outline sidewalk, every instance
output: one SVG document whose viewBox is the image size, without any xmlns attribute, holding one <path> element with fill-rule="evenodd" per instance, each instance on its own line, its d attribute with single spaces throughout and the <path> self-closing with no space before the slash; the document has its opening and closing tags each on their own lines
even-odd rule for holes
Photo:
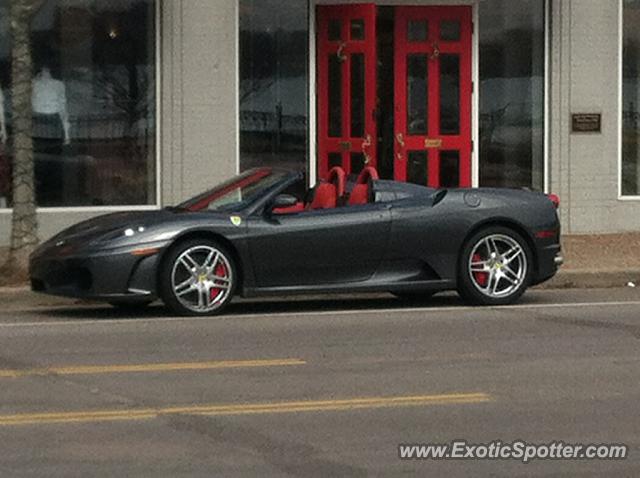
<svg viewBox="0 0 640 478">
<path fill-rule="evenodd" d="M 640 233 L 627 234 L 576 236 L 564 236 L 562 242 L 565 264 L 553 279 L 538 287 L 546 289 L 579 288 L 605 288 L 628 287 L 630 282 L 640 287 Z M 26 285 L 14 287 L 0 287 L 0 306 L 8 308 L 30 306 L 64 306 L 83 303 L 74 299 L 61 298 L 32 293 Z"/>
<path fill-rule="evenodd" d="M 629 282 L 640 286 L 640 233 L 623 234 L 567 236 L 562 237 L 562 245 L 565 263 L 556 276 L 550 281 L 542 285 L 543 288 L 594 288 L 627 287 Z"/>
</svg>

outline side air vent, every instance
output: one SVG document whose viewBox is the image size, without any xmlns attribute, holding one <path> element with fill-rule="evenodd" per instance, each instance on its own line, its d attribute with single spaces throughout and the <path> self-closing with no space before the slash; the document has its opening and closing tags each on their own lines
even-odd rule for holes
<svg viewBox="0 0 640 478">
<path fill-rule="evenodd" d="M 435 206 L 441 202 L 445 197 L 447 195 L 447 191 L 446 189 L 442 189 L 437 191 L 434 195 L 433 204 L 431 205 Z"/>
</svg>

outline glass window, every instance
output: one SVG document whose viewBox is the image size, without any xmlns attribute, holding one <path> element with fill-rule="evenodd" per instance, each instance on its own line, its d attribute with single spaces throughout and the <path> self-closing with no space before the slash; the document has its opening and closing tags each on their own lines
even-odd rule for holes
<svg viewBox="0 0 640 478">
<path fill-rule="evenodd" d="M 640 0 L 624 0 L 623 55 L 623 113 L 622 156 L 622 179 L 621 190 L 623 196 L 640 196 L 640 31 L 637 27 L 640 23 Z"/>
<path fill-rule="evenodd" d="M 240 0 L 240 169 L 245 170 L 253 167 L 268 165 L 302 170 L 306 168 L 308 105 L 308 2 L 283 0 Z M 339 28 L 333 28 L 333 37 L 339 32 Z"/>
<path fill-rule="evenodd" d="M 522 0 L 517 2 L 517 9 L 511 0 L 481 0 L 480 5 L 480 180 L 481 186 L 526 187 L 541 191 L 544 187 L 544 120 L 545 102 L 544 98 L 545 26 L 545 0 Z"/>
<path fill-rule="evenodd" d="M 446 20 L 441 22 L 440 27 L 440 39 L 446 41 L 460 41 L 460 22 L 456 20 Z"/>
<path fill-rule="evenodd" d="M 285 179 L 289 174 L 282 171 L 274 171 L 269 168 L 254 168 L 232 178 L 208 191 L 186 201 L 177 206 L 177 209 L 185 209 L 191 211 L 238 211 L 264 196 L 268 189 Z"/>
<path fill-rule="evenodd" d="M 409 42 L 426 42 L 428 35 L 428 26 L 427 21 L 423 20 L 409 20 L 407 33 Z"/>
<path fill-rule="evenodd" d="M 11 50 L 9 14 L 9 0 L 0 0 L 0 208 L 5 208 L 9 206 L 11 202 L 11 165 L 12 159 L 9 147 L 10 143 L 9 132 L 11 131 L 11 127 L 9 123 L 11 114 L 10 109 L 11 104 L 9 96 L 9 90 L 11 82 Z"/>
<path fill-rule="evenodd" d="M 156 203 L 155 98 L 155 12 L 153 0 L 136 0 L 112 2 L 93 0 L 46 0 L 37 12 L 31 24 L 31 36 L 33 63 L 32 100 L 34 160 L 37 206 L 42 207 L 145 205 Z M 0 0 L 0 84 L 4 106 L 2 113 L 6 124 L 7 140 L 0 144 L 0 206 L 11 206 L 11 166 L 12 162 L 11 91 L 11 55 L 9 23 L 9 0 Z"/>
</svg>

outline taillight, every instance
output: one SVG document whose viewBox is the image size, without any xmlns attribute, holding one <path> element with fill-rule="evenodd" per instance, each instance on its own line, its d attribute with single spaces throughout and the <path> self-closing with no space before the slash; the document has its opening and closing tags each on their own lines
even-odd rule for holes
<svg viewBox="0 0 640 478">
<path fill-rule="evenodd" d="M 543 239 L 555 238 L 558 234 L 558 230 L 543 230 L 535 233 L 536 238 Z"/>
<path fill-rule="evenodd" d="M 558 209 L 560 205 L 560 201 L 559 197 L 555 194 L 548 194 L 547 196 L 552 203 L 553 203 L 555 208 Z"/>
</svg>

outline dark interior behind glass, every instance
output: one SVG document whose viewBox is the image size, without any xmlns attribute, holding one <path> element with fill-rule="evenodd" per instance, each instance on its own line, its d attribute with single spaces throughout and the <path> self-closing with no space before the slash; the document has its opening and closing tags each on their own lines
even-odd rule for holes
<svg viewBox="0 0 640 478">
<path fill-rule="evenodd" d="M 240 161 L 241 170 L 259 166 L 283 167 L 298 170 L 306 169 L 307 160 L 308 102 L 308 9 L 306 1 L 261 0 L 240 0 Z"/>
<path fill-rule="evenodd" d="M 33 136 L 37 206 L 42 207 L 145 205 L 156 203 L 155 104 L 156 100 L 155 55 L 155 2 L 151 0 L 132 0 L 124 2 L 109 2 L 94 0 L 57 1 L 45 0 L 31 23 L 31 34 L 33 65 Z M 0 147 L 0 206 L 11 206 L 11 141 L 12 137 L 10 80 L 11 62 L 11 43 L 8 25 L 10 0 L 0 0 L 0 92 L 4 98 L 8 135 L 8 142 Z"/>
</svg>

